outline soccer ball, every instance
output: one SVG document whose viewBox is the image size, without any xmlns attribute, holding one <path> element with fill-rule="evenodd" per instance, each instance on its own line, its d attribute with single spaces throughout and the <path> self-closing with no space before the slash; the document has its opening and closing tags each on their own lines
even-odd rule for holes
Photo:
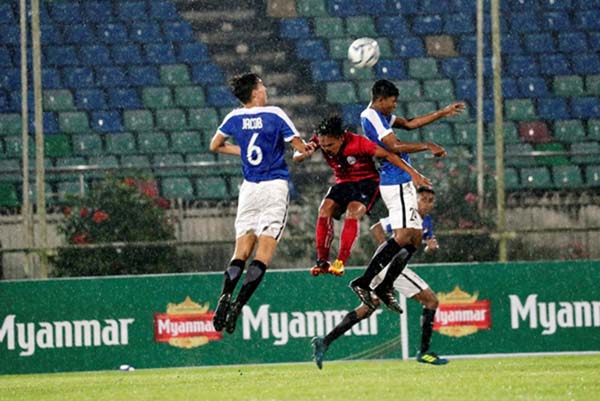
<svg viewBox="0 0 600 401">
<path fill-rule="evenodd" d="M 377 41 L 371 38 L 364 37 L 355 40 L 348 48 L 348 59 L 354 67 L 361 68 L 371 67 L 376 64 L 380 55 L 379 47 Z"/>
</svg>

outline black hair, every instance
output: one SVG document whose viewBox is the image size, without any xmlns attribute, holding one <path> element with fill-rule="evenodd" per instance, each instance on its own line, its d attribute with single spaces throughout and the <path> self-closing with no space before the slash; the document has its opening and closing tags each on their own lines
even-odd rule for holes
<svg viewBox="0 0 600 401">
<path fill-rule="evenodd" d="M 320 121 L 315 133 L 319 136 L 330 136 L 336 138 L 340 138 L 345 134 L 346 130 L 343 125 L 342 119 L 338 114 L 334 114 Z"/>
<path fill-rule="evenodd" d="M 252 92 L 256 87 L 261 80 L 260 76 L 254 73 L 245 73 L 247 74 L 237 75 L 230 79 L 229 84 L 233 93 L 240 101 L 243 104 L 250 102 L 251 98 Z"/>
<path fill-rule="evenodd" d="M 433 188 L 425 186 L 421 186 L 417 189 L 417 193 L 430 193 L 435 195 L 435 190 L 434 192 Z"/>
<path fill-rule="evenodd" d="M 399 97 L 399 91 L 395 84 L 390 81 L 382 79 L 375 82 L 372 87 L 372 100 L 380 98 Z"/>
</svg>

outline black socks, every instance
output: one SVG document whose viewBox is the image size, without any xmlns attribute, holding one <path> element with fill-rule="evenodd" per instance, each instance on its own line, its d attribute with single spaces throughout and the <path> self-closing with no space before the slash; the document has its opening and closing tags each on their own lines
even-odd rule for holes
<svg viewBox="0 0 600 401">
<path fill-rule="evenodd" d="M 362 319 L 358 319 L 356 311 L 350 311 L 343 319 L 331 332 L 327 334 L 323 341 L 326 346 L 328 346 L 334 341 Z"/>
<path fill-rule="evenodd" d="M 245 276 L 244 279 L 243 285 L 237 297 L 236 302 L 242 305 L 245 305 L 261 282 L 264 276 L 266 269 L 266 265 L 258 260 L 253 260 L 250 264 Z"/>
<path fill-rule="evenodd" d="M 225 270 L 223 283 L 222 294 L 232 294 L 236 286 L 242 275 L 245 265 L 245 261 L 238 259 L 233 259 L 230 263 L 226 270 Z"/>
<path fill-rule="evenodd" d="M 391 238 L 380 246 L 376 251 L 363 275 L 353 281 L 353 284 L 358 286 L 366 290 L 369 289 L 369 286 L 374 277 L 386 267 L 394 257 L 401 249 L 400 245 L 398 245 L 394 239 Z"/>
<path fill-rule="evenodd" d="M 421 322 L 422 333 L 421 340 L 421 353 L 424 353 L 428 351 L 430 346 L 433 329 L 434 322 L 434 318 L 436 311 L 431 309 L 424 308 L 422 311 Z"/>
</svg>

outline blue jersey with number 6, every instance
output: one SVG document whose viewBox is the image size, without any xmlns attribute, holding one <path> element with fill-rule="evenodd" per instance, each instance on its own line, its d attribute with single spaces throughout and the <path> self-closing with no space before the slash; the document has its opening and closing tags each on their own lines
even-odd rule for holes
<svg viewBox="0 0 600 401">
<path fill-rule="evenodd" d="M 277 179 L 289 179 L 289 173 L 285 158 L 285 143 L 290 141 L 299 134 L 289 117 L 278 106 L 242 108 L 234 110 L 225 117 L 217 132 L 226 137 L 233 137 L 241 149 L 242 168 L 244 179 L 251 182 L 258 182 Z"/>
</svg>

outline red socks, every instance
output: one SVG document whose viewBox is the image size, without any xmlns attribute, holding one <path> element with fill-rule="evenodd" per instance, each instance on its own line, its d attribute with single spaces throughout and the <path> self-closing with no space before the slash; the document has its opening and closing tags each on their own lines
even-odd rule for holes
<svg viewBox="0 0 600 401">
<path fill-rule="evenodd" d="M 332 239 L 333 241 L 334 231 L 333 220 L 329 217 L 318 217 L 317 221 L 316 230 L 316 238 L 317 258 L 319 259 L 329 261 L 329 255 Z"/>
<path fill-rule="evenodd" d="M 345 218 L 344 223 L 341 234 L 340 242 L 340 246 L 338 254 L 338 259 L 342 261 L 345 265 L 350 255 L 352 248 L 358 237 L 359 229 L 359 221 L 356 219 Z"/>
</svg>

